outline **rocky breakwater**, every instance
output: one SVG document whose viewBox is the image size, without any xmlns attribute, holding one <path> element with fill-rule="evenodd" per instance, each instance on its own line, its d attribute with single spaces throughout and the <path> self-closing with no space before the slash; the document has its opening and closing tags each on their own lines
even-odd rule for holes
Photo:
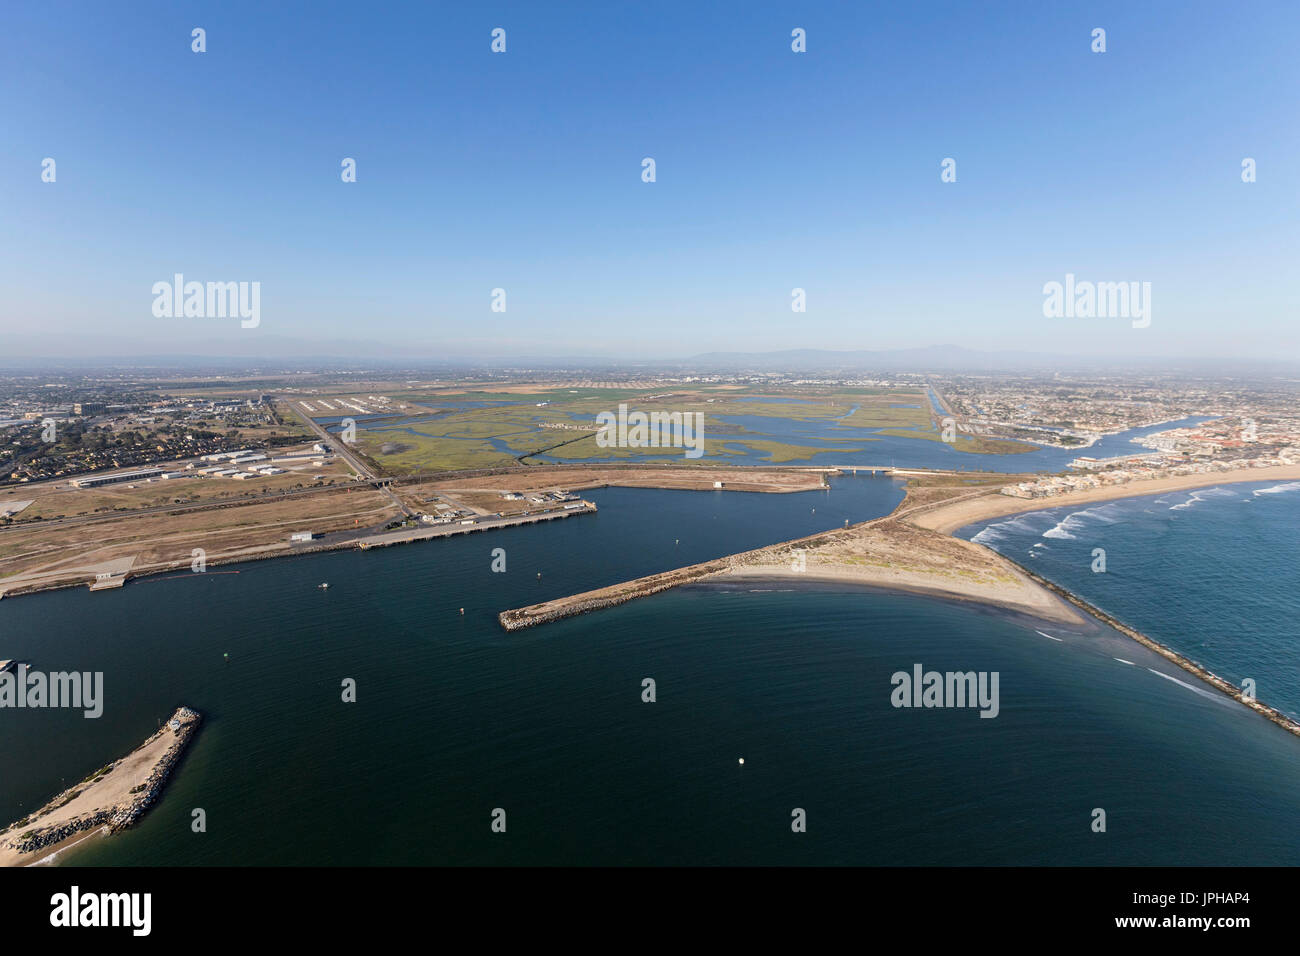
<svg viewBox="0 0 1300 956">
<path fill-rule="evenodd" d="M 513 631 L 593 611 L 607 608 L 698 580 L 725 570 L 729 565 L 726 558 L 644 577 L 612 586 L 520 608 L 503 611 L 498 616 L 499 622 L 506 631 Z"/>
<path fill-rule="evenodd" d="M 159 734 L 170 731 L 174 738 L 146 780 L 139 785 L 132 800 L 114 814 L 107 824 L 111 832 L 130 826 L 157 800 L 171 771 L 183 752 L 201 720 L 199 713 L 186 707 L 179 707 Z"/>
<path fill-rule="evenodd" d="M 179 707 L 158 731 L 128 755 L 106 766 L 54 798 L 38 811 L 0 831 L 0 865 L 21 865 L 32 862 L 79 834 L 101 827 L 110 833 L 132 825 L 159 797 L 169 776 L 201 722 L 201 714 L 187 707 Z"/>
<path fill-rule="evenodd" d="M 613 606 L 680 586 L 727 573 L 741 567 L 768 560 L 788 565 L 796 549 L 819 547 L 877 523 L 877 521 L 824 532 L 664 572 L 649 575 L 611 586 L 584 592 L 520 608 L 503 611 L 498 616 L 499 623 L 507 631 L 513 631 Z"/>
</svg>

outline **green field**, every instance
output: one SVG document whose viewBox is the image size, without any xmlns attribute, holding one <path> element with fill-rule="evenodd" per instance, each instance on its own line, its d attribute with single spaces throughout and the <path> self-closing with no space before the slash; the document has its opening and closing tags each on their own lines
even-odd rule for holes
<svg viewBox="0 0 1300 956">
<path fill-rule="evenodd" d="M 854 453 L 865 450 L 875 438 L 859 429 L 880 430 L 874 434 L 934 441 L 941 438 L 925 391 L 913 388 L 848 390 L 841 388 L 789 388 L 777 391 L 719 386 L 663 387 L 653 388 L 587 388 L 547 387 L 529 391 L 491 389 L 434 392 L 408 388 L 385 392 L 391 399 L 408 404 L 406 416 L 388 415 L 358 422 L 357 447 L 382 473 L 391 475 L 539 463 L 542 455 L 558 460 L 678 461 L 685 457 L 682 448 L 601 448 L 596 444 L 594 417 L 626 403 L 630 411 L 704 414 L 704 456 L 732 463 L 788 464 L 827 452 Z M 957 451 L 1000 454 L 1028 450 L 1028 446 L 958 435 Z M 788 440 L 763 430 L 760 421 L 766 418 L 778 429 L 781 420 L 818 426 L 819 438 Z M 462 408 L 453 403 L 512 402 L 492 407 Z M 721 418 L 749 416 L 747 425 L 723 422 Z"/>
</svg>

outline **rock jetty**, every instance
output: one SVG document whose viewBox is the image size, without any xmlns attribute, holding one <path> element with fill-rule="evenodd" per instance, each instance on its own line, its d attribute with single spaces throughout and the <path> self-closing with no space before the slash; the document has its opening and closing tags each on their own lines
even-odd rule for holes
<svg viewBox="0 0 1300 956">
<path fill-rule="evenodd" d="M 81 833 L 100 827 L 109 833 L 131 826 L 157 801 L 170 774 L 201 722 L 201 714 L 183 705 L 173 713 L 158 731 L 128 755 L 108 765 L 54 798 L 40 810 L 0 831 L 0 865 L 21 865 L 32 860 L 32 855 L 51 848 Z"/>
</svg>

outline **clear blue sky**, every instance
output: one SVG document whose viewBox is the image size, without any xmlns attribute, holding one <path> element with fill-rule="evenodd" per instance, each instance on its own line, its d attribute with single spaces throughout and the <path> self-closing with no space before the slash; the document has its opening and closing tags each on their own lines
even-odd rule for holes
<svg viewBox="0 0 1300 956">
<path fill-rule="evenodd" d="M 622 358 L 683 356 L 714 349 L 889 348 L 941 344 L 1093 354 L 1298 358 L 1300 3 L 1286 2 L 1024 2 L 959 3 L 52 3 L 7 5 L 0 30 L 0 356 L 199 351 L 215 354 L 604 355 Z M 150 286 L 179 272 L 189 279 L 261 281 L 262 323 L 255 331 L 218 319 L 155 319 Z M 1152 327 L 1136 331 L 1125 319 L 1044 319 L 1042 285 L 1070 272 L 1085 280 L 1152 282 Z M 492 27 L 507 29 L 508 53 L 489 51 Z M 358 183 L 340 182 L 341 158 L 357 159 Z M 790 289 L 807 289 L 808 312 L 790 312 Z M 807 29 L 808 53 L 790 52 L 792 28 Z M 492 288 L 507 289 L 508 312 L 489 311 Z M 190 30 L 207 29 L 207 53 L 190 52 Z M 1107 53 L 1090 52 L 1092 28 L 1107 29 Z M 943 158 L 956 158 L 958 182 L 939 182 Z M 57 160 L 57 183 L 39 181 L 43 157 Z M 641 182 L 642 157 L 656 158 L 658 182 Z M 1241 183 L 1242 158 L 1257 160 L 1258 182 Z"/>
</svg>

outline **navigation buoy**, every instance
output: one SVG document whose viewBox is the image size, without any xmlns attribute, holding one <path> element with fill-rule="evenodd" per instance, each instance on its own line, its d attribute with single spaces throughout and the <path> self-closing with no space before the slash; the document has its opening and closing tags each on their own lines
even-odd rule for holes
<svg viewBox="0 0 1300 956">
<path fill-rule="evenodd" d="M 542 575 L 539 571 L 537 574 L 537 579 L 540 580 L 542 576 Z"/>
<path fill-rule="evenodd" d="M 229 656 L 228 652 L 224 653 L 223 652 L 223 657 L 228 663 L 229 657 Z"/>
<path fill-rule="evenodd" d="M 743 765 L 745 761 L 743 757 L 741 757 L 738 761 L 740 765 Z"/>
</svg>

